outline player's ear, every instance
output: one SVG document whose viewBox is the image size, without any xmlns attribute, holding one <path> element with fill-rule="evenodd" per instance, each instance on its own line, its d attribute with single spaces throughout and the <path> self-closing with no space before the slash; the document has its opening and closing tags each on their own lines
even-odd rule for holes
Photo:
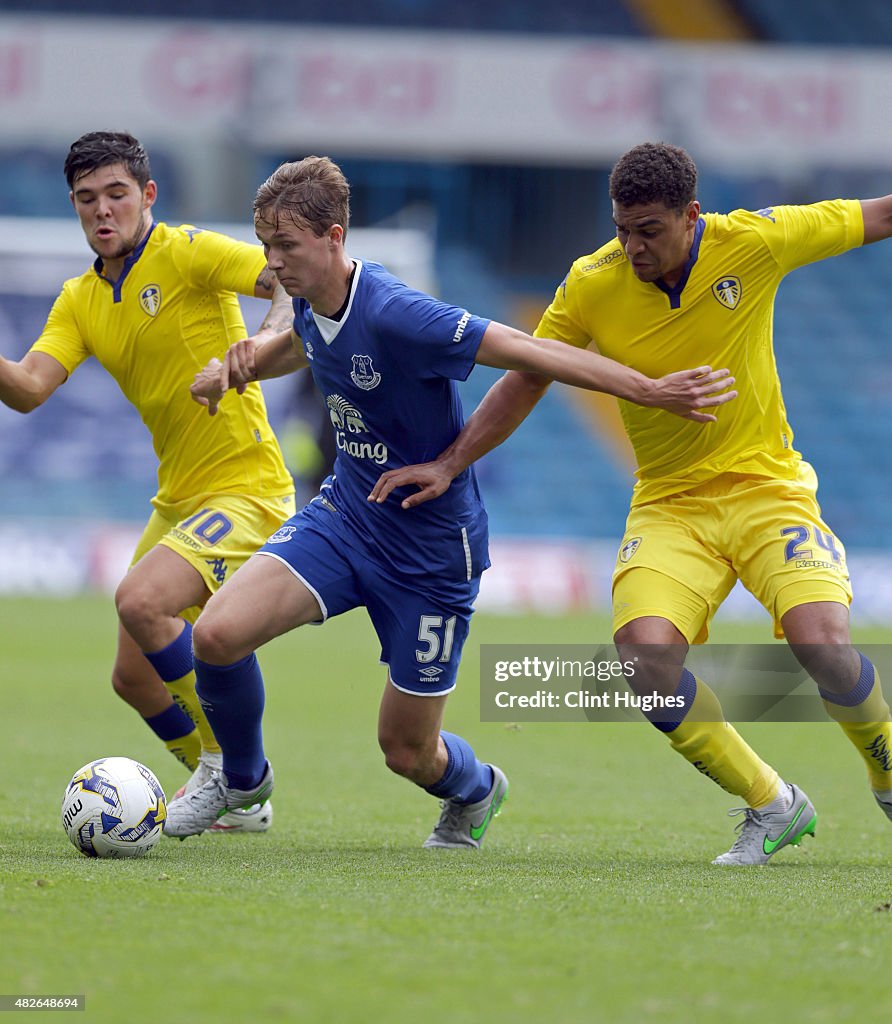
<svg viewBox="0 0 892 1024">
<path fill-rule="evenodd" d="M 337 245 L 343 242 L 344 234 L 344 230 L 342 226 L 338 224 L 333 224 L 329 230 L 329 239 L 332 244 Z"/>
<path fill-rule="evenodd" d="M 698 200 L 692 200 L 688 208 L 687 215 L 687 220 L 689 224 L 695 224 L 700 216 L 700 205 Z"/>
<path fill-rule="evenodd" d="M 147 183 L 143 192 L 143 196 L 144 208 L 147 209 L 153 205 L 157 198 L 157 183 L 151 178 Z"/>
</svg>

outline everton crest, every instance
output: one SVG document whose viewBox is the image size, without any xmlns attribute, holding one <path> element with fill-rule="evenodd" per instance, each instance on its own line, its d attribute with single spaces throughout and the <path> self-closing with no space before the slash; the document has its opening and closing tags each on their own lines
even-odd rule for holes
<svg viewBox="0 0 892 1024">
<path fill-rule="evenodd" d="M 732 276 L 727 276 L 716 281 L 712 287 L 712 291 L 717 300 L 724 306 L 729 309 L 735 309 L 740 301 L 742 293 L 742 287 L 739 278 Z"/>
<path fill-rule="evenodd" d="M 139 295 L 139 301 L 142 308 L 147 315 L 154 317 L 160 309 L 161 303 L 161 291 L 158 285 L 148 285 L 142 289 Z"/>
<path fill-rule="evenodd" d="M 371 390 L 378 386 L 381 380 L 381 374 L 374 370 L 370 356 L 362 355 L 352 355 L 351 380 L 360 388 L 364 390 Z"/>
<path fill-rule="evenodd" d="M 293 534 L 297 531 L 297 526 L 286 525 L 281 527 L 268 538 L 267 543 L 272 544 L 288 543 L 292 538 Z"/>
</svg>

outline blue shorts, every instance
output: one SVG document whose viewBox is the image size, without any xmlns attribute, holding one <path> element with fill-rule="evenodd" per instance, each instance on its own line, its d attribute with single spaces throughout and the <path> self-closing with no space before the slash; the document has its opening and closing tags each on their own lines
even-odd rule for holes
<svg viewBox="0 0 892 1024">
<path fill-rule="evenodd" d="M 316 596 L 325 619 L 365 605 L 382 647 L 380 660 L 389 667 L 391 681 L 397 689 L 411 694 L 439 696 L 454 690 L 461 654 L 468 633 L 480 582 L 479 576 L 465 582 L 431 576 L 398 576 L 390 569 L 373 560 L 361 534 L 337 512 L 330 510 L 315 500 L 286 522 L 257 553 L 279 559 Z"/>
</svg>

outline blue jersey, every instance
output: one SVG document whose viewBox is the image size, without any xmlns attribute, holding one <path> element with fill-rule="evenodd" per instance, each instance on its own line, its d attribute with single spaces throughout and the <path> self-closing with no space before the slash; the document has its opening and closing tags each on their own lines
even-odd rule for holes
<svg viewBox="0 0 892 1024">
<path fill-rule="evenodd" d="M 357 261 L 346 310 L 338 322 L 315 314 L 306 299 L 294 299 L 294 331 L 300 338 L 333 425 L 338 453 L 333 472 L 317 500 L 336 509 L 364 539 L 369 557 L 399 576 L 439 575 L 450 580 L 471 580 L 488 567 L 487 519 L 473 467 L 458 475 L 443 495 L 412 510 L 401 509 L 400 501 L 415 488 L 398 489 L 381 505 L 366 500 L 382 471 L 432 460 L 451 444 L 463 426 L 463 412 L 455 381 L 467 378 L 489 321 L 410 289 L 378 264 Z"/>
</svg>

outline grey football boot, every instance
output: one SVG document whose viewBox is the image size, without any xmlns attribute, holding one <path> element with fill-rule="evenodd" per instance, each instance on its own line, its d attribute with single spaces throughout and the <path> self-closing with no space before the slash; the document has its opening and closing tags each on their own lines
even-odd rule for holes
<svg viewBox="0 0 892 1024">
<path fill-rule="evenodd" d="M 806 794 L 795 785 L 790 784 L 792 802 L 788 810 L 771 812 L 749 808 L 738 808 L 728 813 L 732 815 L 743 813 L 745 818 L 738 826 L 737 838 L 728 852 L 715 858 L 712 863 L 716 865 L 733 866 L 765 865 L 777 851 L 787 846 L 799 844 L 805 835 L 814 836 L 817 816 L 814 807 Z"/>
<path fill-rule="evenodd" d="M 273 790 L 273 771 L 268 761 L 265 772 L 259 784 L 251 790 L 245 791 L 229 788 L 224 772 L 215 773 L 202 785 L 171 801 L 168 805 L 164 831 L 165 835 L 183 839 L 209 829 L 230 812 L 265 804 Z"/>
<path fill-rule="evenodd" d="M 441 815 L 431 834 L 422 845 L 427 848 L 479 848 L 493 818 L 499 814 L 508 793 L 509 785 L 505 775 L 496 765 L 489 765 L 493 773 L 493 784 L 488 794 L 480 801 L 472 804 L 464 804 L 451 798 L 441 801 Z"/>
</svg>

